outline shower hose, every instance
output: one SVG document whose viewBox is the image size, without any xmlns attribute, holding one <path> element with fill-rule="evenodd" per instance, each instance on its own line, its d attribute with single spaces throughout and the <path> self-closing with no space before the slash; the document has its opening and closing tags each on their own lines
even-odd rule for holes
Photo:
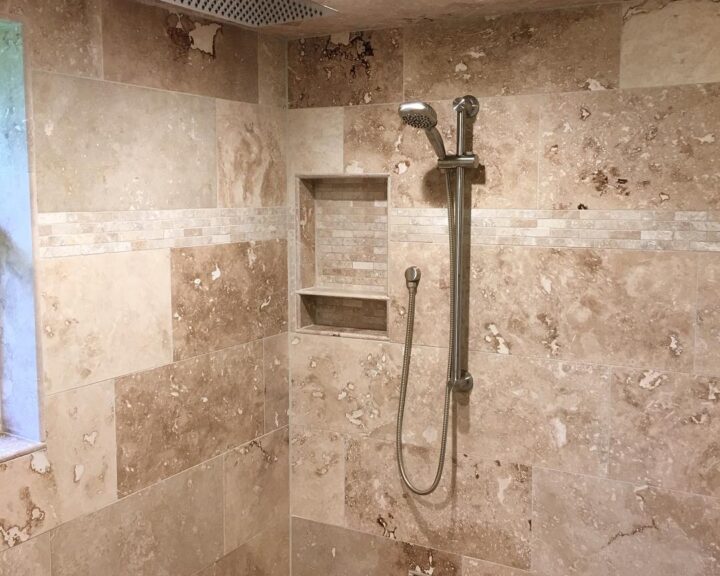
<svg viewBox="0 0 720 576">
<path fill-rule="evenodd" d="M 455 344 L 454 339 L 454 325 L 455 319 L 453 313 L 455 306 L 455 285 L 459 263 L 456 261 L 455 226 L 462 224 L 455 222 L 454 201 L 452 191 L 450 173 L 446 171 L 445 175 L 447 194 L 450 261 L 451 265 L 450 278 L 450 330 L 442 432 L 439 459 L 434 480 L 428 488 L 419 488 L 409 479 L 404 462 L 402 432 L 413 340 L 415 308 L 415 301 L 418 282 L 408 282 L 408 306 L 399 403 L 396 434 L 397 462 L 402 480 L 409 490 L 418 495 L 427 495 L 433 492 L 439 484 L 442 477 L 446 453 L 450 407 L 451 402 L 453 385 L 451 381 L 452 367 L 452 352 Z"/>
</svg>

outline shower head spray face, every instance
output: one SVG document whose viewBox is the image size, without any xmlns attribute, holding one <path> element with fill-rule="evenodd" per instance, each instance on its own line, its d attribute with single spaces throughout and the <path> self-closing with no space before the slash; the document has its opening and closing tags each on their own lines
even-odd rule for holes
<svg viewBox="0 0 720 576">
<path fill-rule="evenodd" d="M 401 119 L 405 124 L 414 128 L 424 130 L 429 140 L 439 159 L 443 159 L 447 156 L 442 138 L 436 127 L 437 123 L 437 115 L 435 111 L 429 104 L 422 102 L 409 102 L 400 105 L 399 110 L 399 114 Z"/>
</svg>

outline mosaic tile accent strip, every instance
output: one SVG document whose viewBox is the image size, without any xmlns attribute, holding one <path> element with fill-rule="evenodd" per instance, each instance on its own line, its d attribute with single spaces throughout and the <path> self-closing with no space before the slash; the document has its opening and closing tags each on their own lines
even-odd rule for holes
<svg viewBox="0 0 720 576">
<path fill-rule="evenodd" d="M 607 248 L 651 250 L 667 250 L 720 251 L 720 211 L 685 211 L 617 210 L 608 211 L 578 210 L 569 211 L 553 210 L 473 209 L 471 243 L 475 245 L 516 245 L 562 247 Z M 412 209 L 398 208 L 391 211 L 391 240 L 401 242 L 447 243 L 447 217 L 445 209 Z"/>
<path fill-rule="evenodd" d="M 40 213 L 37 218 L 39 237 L 39 254 L 41 258 L 51 258 L 90 254 L 167 248 L 188 247 L 287 238 L 287 211 L 285 207 L 266 208 L 225 208 L 146 211 Z"/>
</svg>

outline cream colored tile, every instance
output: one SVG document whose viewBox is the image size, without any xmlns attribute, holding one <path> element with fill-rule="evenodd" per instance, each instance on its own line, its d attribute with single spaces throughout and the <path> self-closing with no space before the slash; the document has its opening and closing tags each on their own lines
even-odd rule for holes
<svg viewBox="0 0 720 576">
<path fill-rule="evenodd" d="M 0 554 L 0 576 L 50 576 L 51 572 L 50 559 L 50 545 L 48 536 L 41 536 L 32 539 L 25 543 Z"/>
<path fill-rule="evenodd" d="M 298 174 L 338 174 L 343 172 L 343 108 L 336 107 L 288 111 L 287 140 L 287 150 L 289 181 L 293 182 L 294 176 Z"/>
<path fill-rule="evenodd" d="M 170 259 L 167 251 L 147 251 L 42 260 L 39 273 L 43 378 L 48 394 L 168 363 L 172 360 L 170 290 Z"/>
<path fill-rule="evenodd" d="M 699 258 L 698 306 L 696 327 L 697 333 L 695 348 L 696 354 L 696 371 L 703 374 L 720 375 L 720 301 L 717 296 L 720 292 L 720 254 L 701 254 Z"/>
</svg>

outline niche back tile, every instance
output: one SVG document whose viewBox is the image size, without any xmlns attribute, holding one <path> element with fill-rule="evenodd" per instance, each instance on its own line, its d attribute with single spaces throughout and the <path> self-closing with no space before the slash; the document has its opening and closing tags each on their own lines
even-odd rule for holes
<svg viewBox="0 0 720 576">
<path fill-rule="evenodd" d="M 199 94 L 232 100 L 258 103 L 258 33 L 223 22 L 216 22 L 170 7 L 154 6 L 131 0 L 103 0 L 103 46 L 105 79 L 175 91 Z"/>
<path fill-rule="evenodd" d="M 331 36 L 294 40 L 288 44 L 289 104 L 291 108 L 300 108 L 330 106 L 345 106 L 374 103 L 397 102 L 402 101 L 403 81 L 403 43 L 402 32 L 396 29 L 335 34 Z"/>
<path fill-rule="evenodd" d="M 617 87 L 619 74 L 620 12 L 618 5 L 464 19 L 462 22 L 436 23 L 425 22 L 405 28 L 405 99 L 449 99 L 468 92 L 478 97 L 502 95 L 599 89 Z"/>
</svg>

